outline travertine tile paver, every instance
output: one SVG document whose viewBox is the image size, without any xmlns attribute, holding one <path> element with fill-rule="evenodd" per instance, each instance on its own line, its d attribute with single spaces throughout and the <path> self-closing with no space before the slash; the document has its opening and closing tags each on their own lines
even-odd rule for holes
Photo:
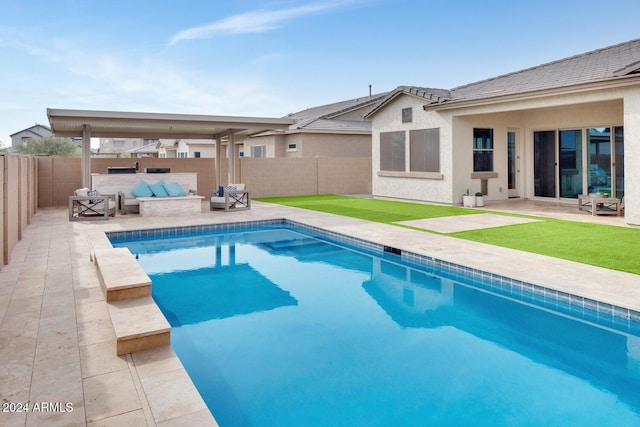
<svg viewBox="0 0 640 427">
<path fill-rule="evenodd" d="M 179 369 L 167 372 L 140 378 L 141 382 L 148 397 L 152 412 L 157 422 L 165 421 L 193 413 L 198 411 L 207 409 L 202 401 L 198 400 L 199 394 L 187 373 L 182 369 Z M 166 384 L 171 384 L 171 393 L 167 393 Z"/>
<path fill-rule="evenodd" d="M 472 215 L 466 215 L 414 220 L 402 221 L 398 222 L 397 224 L 421 228 L 441 233 L 449 233 L 495 227 L 533 222 L 538 222 L 539 220 L 501 215 L 493 214 L 474 214 Z"/>
<path fill-rule="evenodd" d="M 84 380 L 84 390 L 87 419 L 88 422 L 95 421 L 136 410 L 141 409 L 141 405 L 139 401 L 135 386 L 129 370 L 125 368 L 126 369 L 88 378 Z"/>
<path fill-rule="evenodd" d="M 108 427 L 139 426 L 143 426 L 147 425 L 145 415 L 141 409 L 122 414 L 92 422 L 87 423 L 87 427 Z M 197 426 L 197 424 L 183 424 L 183 426 Z"/>
<path fill-rule="evenodd" d="M 82 374 L 83 378 L 87 378 L 119 370 L 127 369 L 128 365 L 125 356 L 120 356 L 114 357 L 116 350 L 116 345 L 115 340 L 111 340 L 80 347 Z"/>
</svg>

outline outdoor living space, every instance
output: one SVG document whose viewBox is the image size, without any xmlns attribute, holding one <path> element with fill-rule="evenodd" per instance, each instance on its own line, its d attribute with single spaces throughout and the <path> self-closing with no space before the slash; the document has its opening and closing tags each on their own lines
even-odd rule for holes
<svg viewBox="0 0 640 427">
<path fill-rule="evenodd" d="M 89 256 L 97 237 L 104 232 L 284 218 L 455 263 L 630 309 L 640 311 L 640 276 L 633 274 L 451 237 L 446 235 L 317 211 L 255 201 L 251 210 L 232 213 L 213 211 L 204 202 L 200 215 L 157 218 L 122 214 L 103 222 L 69 222 L 65 207 L 39 209 L 13 251 L 11 262 L 0 269 L 0 357 L 5 367 L 0 376 L 0 391 L 5 402 L 51 402 L 59 405 L 59 410 L 1 413 L 1 425 L 214 425 L 215 407 L 210 413 L 172 349 L 168 346 L 117 356 L 114 327 L 96 269 Z M 525 214 L 528 208 L 537 209 L 535 202 L 512 203 L 511 208 L 520 207 Z M 464 216 L 469 220 L 489 214 L 478 210 Z M 585 213 L 584 220 L 602 220 Z M 556 206 L 559 215 L 567 215 Z"/>
</svg>

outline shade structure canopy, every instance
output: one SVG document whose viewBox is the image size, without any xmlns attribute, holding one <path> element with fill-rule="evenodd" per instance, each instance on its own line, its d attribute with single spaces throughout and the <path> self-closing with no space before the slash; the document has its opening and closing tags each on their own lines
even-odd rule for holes
<svg viewBox="0 0 640 427">
<path fill-rule="evenodd" d="M 105 111 L 58 109 L 47 108 L 47 114 L 51 129 L 57 137 L 75 137 L 82 136 L 85 126 L 89 126 L 93 137 L 111 138 L 115 137 L 156 139 L 161 138 L 198 139 L 214 139 L 231 131 L 236 135 L 250 135 L 271 130 L 284 130 L 294 123 L 293 119 L 279 118 L 205 115 L 158 113 Z"/>
<path fill-rule="evenodd" d="M 165 138 L 188 139 L 216 139 L 216 177 L 220 184 L 220 146 L 223 139 L 233 147 L 237 136 L 241 138 L 262 132 L 284 130 L 294 123 L 294 119 L 255 117 L 228 116 L 158 113 L 58 109 L 47 108 L 47 114 L 51 129 L 57 137 L 82 137 L 82 181 L 84 187 L 90 187 L 90 137 L 111 138 L 135 138 L 154 139 Z M 228 155 L 229 169 L 229 181 L 235 181 L 235 149 L 230 149 Z"/>
</svg>

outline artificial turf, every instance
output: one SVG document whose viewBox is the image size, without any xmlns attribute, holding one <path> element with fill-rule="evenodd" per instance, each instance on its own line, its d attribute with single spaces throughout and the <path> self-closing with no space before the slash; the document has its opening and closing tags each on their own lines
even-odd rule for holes
<svg viewBox="0 0 640 427">
<path fill-rule="evenodd" d="M 513 225 L 445 234 L 448 236 L 500 246 L 636 274 L 640 274 L 640 229 L 544 218 L 536 217 L 540 222 Z M 470 214 L 487 212 L 455 207 L 391 201 L 336 195 L 320 195 L 318 196 L 306 196 L 263 198 L 259 200 L 268 202 L 341 215 L 388 224 L 408 220 Z"/>
</svg>

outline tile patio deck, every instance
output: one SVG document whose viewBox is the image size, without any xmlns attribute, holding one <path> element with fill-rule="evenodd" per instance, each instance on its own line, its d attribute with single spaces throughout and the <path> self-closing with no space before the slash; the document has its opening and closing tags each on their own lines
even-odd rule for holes
<svg viewBox="0 0 640 427">
<path fill-rule="evenodd" d="M 42 209 L 36 215 L 11 255 L 11 264 L 0 267 L 0 394 L 3 402 L 31 402 L 30 412 L 0 413 L 0 426 L 40 425 L 88 426 L 131 425 L 167 426 L 188 425 L 217 425 L 170 347 L 116 357 L 114 333 L 95 269 L 89 258 L 91 236 L 97 232 L 281 218 L 286 218 L 506 276 L 516 277 L 529 282 L 640 311 L 640 276 L 462 240 L 349 218 L 256 202 L 250 211 L 228 213 L 210 212 L 204 204 L 202 213 L 185 218 L 148 218 L 131 215 L 120 216 L 106 221 L 70 222 L 65 208 Z M 488 205 L 487 209 L 514 209 L 520 213 L 534 214 L 540 211 L 545 216 L 575 215 L 568 208 L 523 204 Z M 34 411 L 33 404 L 42 402 L 60 403 L 54 410 Z M 578 220 L 591 220 L 618 223 L 618 218 L 595 219 L 590 215 L 575 216 Z"/>
</svg>

